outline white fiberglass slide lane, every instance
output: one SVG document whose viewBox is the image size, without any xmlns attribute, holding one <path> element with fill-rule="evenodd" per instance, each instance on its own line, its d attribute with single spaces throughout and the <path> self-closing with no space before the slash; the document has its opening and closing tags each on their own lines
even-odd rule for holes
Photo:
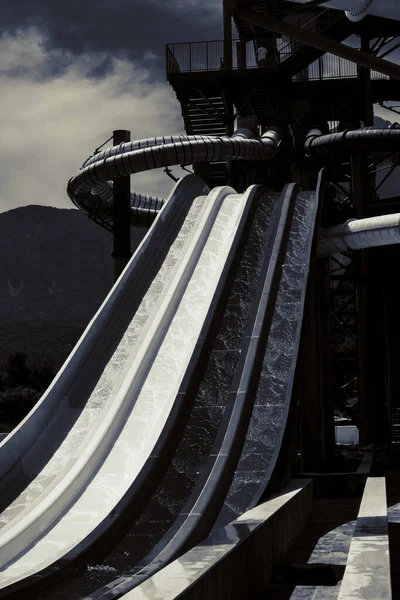
<svg viewBox="0 0 400 600">
<path fill-rule="evenodd" d="M 210 191 L 201 179 L 192 174 L 180 179 L 152 227 L 94 317 L 49 388 L 31 412 L 0 446 L 0 501 L 5 508 L 0 516 L 0 534 L 26 510 L 53 487 L 56 481 L 69 470 L 77 459 L 85 439 L 107 413 L 124 381 L 124 372 L 135 354 L 139 342 L 163 292 L 170 283 L 176 264 L 186 247 L 193 228 L 200 218 L 205 197 L 200 195 Z"/>
<path fill-rule="evenodd" d="M 115 398 L 107 414 L 83 449 L 69 473 L 31 509 L 21 514 L 17 522 L 6 526 L 0 539 L 0 562 L 5 567 L 2 576 L 2 586 L 8 585 L 44 568 L 76 547 L 110 512 L 127 491 L 150 455 L 172 409 L 181 383 L 206 317 L 246 205 L 245 195 L 237 194 L 229 187 L 215 189 L 208 195 L 200 221 L 159 308 L 144 337 L 133 362 L 127 370 L 119 395 Z"/>
<path fill-rule="evenodd" d="M 71 466 L 71 457 L 90 429 L 109 399 L 115 395 L 120 385 L 123 368 L 133 354 L 141 331 L 144 327 L 162 291 L 169 282 L 174 265 L 196 219 L 202 204 L 194 199 L 209 191 L 202 180 L 196 176 L 188 175 L 177 184 L 169 200 L 119 279 L 106 298 L 54 380 L 39 402 L 29 414 L 0 445 L 0 504 L 9 507 L 0 514 L 0 530 L 49 485 L 62 468 Z M 162 251 L 163 243 L 172 245 L 167 255 Z"/>
</svg>

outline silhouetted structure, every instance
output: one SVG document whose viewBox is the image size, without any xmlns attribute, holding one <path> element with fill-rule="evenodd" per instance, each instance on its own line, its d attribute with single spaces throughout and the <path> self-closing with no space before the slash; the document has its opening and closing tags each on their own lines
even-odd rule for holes
<svg viewBox="0 0 400 600">
<path fill-rule="evenodd" d="M 262 131 L 272 125 L 279 126 L 286 136 L 275 160 L 259 163 L 240 161 L 195 164 L 194 169 L 211 187 L 229 182 L 240 192 L 253 183 L 262 183 L 278 191 L 286 181 L 295 181 L 306 189 L 315 189 L 317 173 L 324 166 L 328 176 L 322 219 L 323 227 L 342 222 L 351 217 L 363 217 L 399 211 L 400 197 L 382 201 L 378 197 L 383 176 L 376 176 L 382 166 L 387 177 L 393 172 L 396 161 L 392 154 L 377 154 L 372 147 L 352 152 L 345 148 L 335 154 L 305 155 L 304 140 L 311 128 L 318 127 L 320 133 L 373 126 L 373 104 L 400 99 L 400 67 L 384 60 L 399 24 L 383 18 L 368 17 L 357 23 L 349 21 L 343 12 L 312 4 L 312 8 L 277 0 L 258 0 L 250 6 L 243 0 L 223 1 L 223 40 L 172 44 L 167 45 L 167 75 L 181 105 L 187 134 L 232 134 L 237 117 L 246 117 Z M 397 341 L 392 291 L 393 269 L 399 250 L 395 246 L 318 260 L 307 302 L 301 356 L 298 363 L 295 393 L 299 396 L 297 436 L 292 435 L 292 456 L 302 454 L 300 469 L 317 470 L 328 459 L 334 446 L 333 403 L 346 405 L 360 428 L 361 445 L 389 443 L 389 419 L 396 428 L 398 408 L 395 402 Z M 352 35 L 357 36 L 359 51 L 340 43 Z"/>
</svg>

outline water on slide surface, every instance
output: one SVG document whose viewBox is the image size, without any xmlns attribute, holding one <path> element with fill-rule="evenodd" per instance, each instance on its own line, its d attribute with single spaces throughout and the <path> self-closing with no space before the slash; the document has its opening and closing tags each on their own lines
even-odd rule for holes
<svg viewBox="0 0 400 600">
<path fill-rule="evenodd" d="M 6 526 L 42 494 L 51 484 L 65 466 L 71 456 L 93 426 L 108 402 L 113 400 L 113 393 L 123 379 L 124 373 L 136 351 L 137 343 L 162 292 L 169 281 L 181 253 L 204 204 L 205 197 L 201 196 L 195 200 L 186 220 L 159 270 L 127 328 L 112 357 L 107 364 L 92 392 L 87 400 L 79 399 L 74 405 L 66 407 L 62 404 L 47 428 L 53 432 L 56 431 L 58 440 L 62 440 L 54 451 L 48 461 L 27 487 L 9 505 L 7 495 L 4 493 L 0 503 L 7 506 L 0 515 L 0 528 Z M 39 438 L 38 443 L 33 445 L 24 458 L 25 465 L 31 462 L 33 471 L 37 454 L 41 451 Z"/>
<path fill-rule="evenodd" d="M 263 363 L 253 411 L 241 457 L 226 502 L 216 522 L 215 530 L 234 520 L 250 506 L 254 497 L 270 466 L 271 461 L 285 426 L 296 362 L 297 348 L 300 333 L 299 322 L 301 318 L 308 271 L 308 259 L 313 233 L 313 223 L 315 216 L 315 194 L 310 192 L 300 192 L 297 197 L 289 241 L 285 258 L 282 268 L 282 274 L 273 318 Z"/>
<path fill-rule="evenodd" d="M 48 591 L 31 598 L 54 600 L 79 600 L 87 597 L 97 589 L 129 571 L 148 553 L 170 526 L 189 496 L 206 461 L 221 419 L 244 332 L 248 313 L 252 301 L 263 259 L 263 251 L 266 247 L 270 232 L 269 225 L 272 219 L 278 194 L 265 194 L 256 213 L 227 304 L 205 374 L 196 397 L 185 432 L 166 475 L 143 514 L 132 526 L 124 538 L 102 563 L 87 565 L 83 572 Z"/>
</svg>

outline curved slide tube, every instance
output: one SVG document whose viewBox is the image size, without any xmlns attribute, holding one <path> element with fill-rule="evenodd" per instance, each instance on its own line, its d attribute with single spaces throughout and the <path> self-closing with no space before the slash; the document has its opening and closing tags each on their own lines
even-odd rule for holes
<svg viewBox="0 0 400 600">
<path fill-rule="evenodd" d="M 91 535 L 95 528 L 99 535 L 99 524 L 104 523 L 103 531 L 113 521 L 115 508 L 123 499 L 149 460 L 171 412 L 174 408 L 175 398 L 206 318 L 222 273 L 233 244 L 237 243 L 240 224 L 247 216 L 248 197 L 237 194 L 230 188 L 216 188 L 207 198 L 197 198 L 191 206 L 200 205 L 195 218 L 190 211 L 181 229 L 188 228 L 187 220 L 192 220 L 192 234 L 184 243 L 183 256 L 176 263 L 175 269 L 139 338 L 135 351 L 120 378 L 120 389 L 110 397 L 98 419 L 86 433 L 86 437 L 64 468 L 45 491 L 39 494 L 33 503 L 21 511 L 16 519 L 12 514 L 0 533 L 0 559 L 3 569 L 2 585 L 7 585 L 48 566 L 61 557 L 71 559 L 84 550 L 88 542 L 93 543 Z M 132 259 L 125 272 L 141 253 L 142 245 Z M 7 440 L 1 449 L 7 456 Z"/>
<path fill-rule="evenodd" d="M 333 133 L 324 135 L 320 129 L 313 129 L 308 132 L 305 139 L 304 148 L 306 155 L 311 156 L 318 154 L 324 154 L 332 152 L 347 151 L 355 152 L 360 151 L 387 152 L 397 152 L 400 144 L 400 130 L 394 123 L 393 127 L 385 128 L 376 128 L 370 127 Z"/>
<path fill-rule="evenodd" d="M 319 3 L 321 6 L 345 11 L 346 15 L 349 19 L 349 20 L 357 22 L 363 20 L 368 14 L 389 19 L 400 20 L 400 9 L 397 0 L 327 0 L 327 1 Z M 304 4 L 306 5 L 309 0 L 291 0 L 294 2 Z"/>
<path fill-rule="evenodd" d="M 321 231 L 318 249 L 318 256 L 325 257 L 338 253 L 343 253 L 353 250 L 363 249 L 373 247 L 390 245 L 400 243 L 400 213 L 378 216 L 362 219 L 351 219 L 342 224 L 327 228 Z"/>
<path fill-rule="evenodd" d="M 231 136 L 176 136 L 152 138 L 120 144 L 95 155 L 86 161 L 81 171 L 68 182 L 67 193 L 74 204 L 85 212 L 108 223 L 112 223 L 112 200 L 113 190 L 111 181 L 122 176 L 162 167 L 200 162 L 208 162 L 235 159 L 257 160 L 273 157 L 277 151 L 281 138 L 279 130 L 272 127 L 264 133 L 260 139 L 252 139 L 251 131 L 245 128 L 240 128 Z M 161 200 L 154 197 L 132 194 L 132 222 L 140 225 L 148 210 L 158 210 Z"/>
</svg>

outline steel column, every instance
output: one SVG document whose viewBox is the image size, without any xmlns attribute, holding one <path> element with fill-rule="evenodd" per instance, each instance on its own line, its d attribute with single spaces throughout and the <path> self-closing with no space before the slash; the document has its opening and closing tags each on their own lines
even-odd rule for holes
<svg viewBox="0 0 400 600">
<path fill-rule="evenodd" d="M 114 281 L 116 281 L 127 264 L 131 256 L 131 208 L 130 185 L 130 175 L 119 177 L 114 181 L 113 188 L 113 249 L 112 254 L 114 265 Z M 125 142 L 129 142 L 131 138 L 129 130 L 115 130 L 113 133 L 113 145 L 115 146 Z"/>
<path fill-rule="evenodd" d="M 373 299 L 373 291 L 368 283 L 371 279 L 370 268 L 371 251 L 363 250 L 358 252 L 355 258 L 356 289 L 357 305 L 357 344 L 358 366 L 358 391 L 359 413 L 360 445 L 365 445 L 374 442 L 374 429 L 375 417 L 374 404 L 375 400 L 371 394 L 370 377 L 371 369 L 375 371 L 376 367 L 372 358 L 375 342 L 371 330 L 370 321 L 377 318 L 372 309 Z M 362 152 L 352 155 L 351 162 L 352 188 L 353 205 L 357 218 L 363 218 L 367 216 L 367 205 L 372 199 L 374 187 L 368 167 L 368 156 Z M 363 66 L 358 66 L 358 75 L 361 104 L 361 116 L 365 126 L 373 125 L 373 110 L 370 69 Z M 361 49 L 367 54 L 370 50 L 369 39 L 363 34 L 361 38 Z"/>
<path fill-rule="evenodd" d="M 329 305 L 329 262 L 324 259 L 316 261 L 310 291 L 304 313 L 301 343 L 298 363 L 296 367 L 296 381 L 300 404 L 299 412 L 301 433 L 302 470 L 308 472 L 317 472 L 324 468 L 324 463 L 330 458 L 334 444 L 334 423 L 331 366 L 331 351 Z"/>
<path fill-rule="evenodd" d="M 224 40 L 223 45 L 224 54 L 223 61 L 223 69 L 232 69 L 233 63 L 232 33 L 232 15 L 231 0 L 223 0 L 223 36 Z"/>
<path fill-rule="evenodd" d="M 371 73 L 370 69 L 363 66 L 358 66 L 358 76 L 360 84 L 361 98 L 363 105 L 362 118 L 363 116 L 364 126 L 372 126 L 374 122 L 373 105 L 372 98 L 371 77 Z M 363 33 L 361 36 L 361 50 L 367 54 L 371 52 L 369 40 Z"/>
</svg>

